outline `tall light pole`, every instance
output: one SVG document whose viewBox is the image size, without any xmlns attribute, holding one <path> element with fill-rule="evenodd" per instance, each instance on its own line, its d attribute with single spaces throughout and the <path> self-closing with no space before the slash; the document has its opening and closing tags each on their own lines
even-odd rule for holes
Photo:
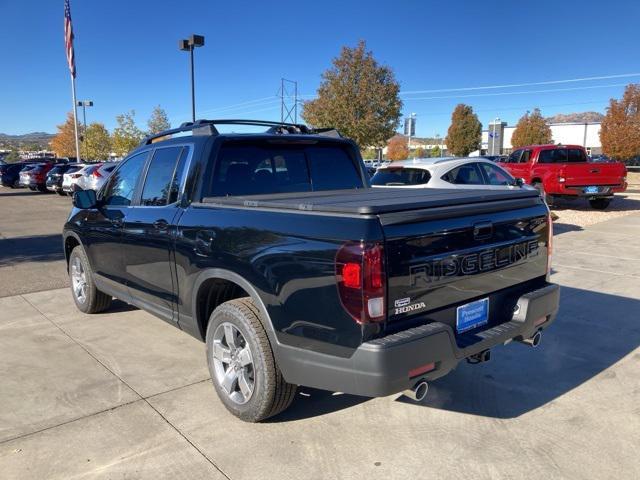
<svg viewBox="0 0 640 480">
<path fill-rule="evenodd" d="M 83 118 L 84 132 L 86 133 L 87 126 L 86 119 L 86 107 L 92 107 L 93 105 L 93 101 L 85 100 L 81 100 L 83 101 L 77 101 L 77 106 L 81 106 L 83 110 Z"/>
<path fill-rule="evenodd" d="M 191 89 L 192 116 L 192 120 L 194 123 L 196 118 L 195 111 L 195 94 L 194 71 L 194 48 L 204 46 L 205 41 L 204 36 L 198 35 L 191 35 L 188 39 L 184 39 L 179 41 L 179 49 L 182 51 L 190 51 L 190 67 Z"/>
</svg>

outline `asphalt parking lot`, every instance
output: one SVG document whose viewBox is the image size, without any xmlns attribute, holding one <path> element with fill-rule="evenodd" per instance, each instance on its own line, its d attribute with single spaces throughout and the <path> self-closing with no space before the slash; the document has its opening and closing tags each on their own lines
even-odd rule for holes
<svg viewBox="0 0 640 480">
<path fill-rule="evenodd" d="M 15 479 L 121 478 L 340 479 L 363 478 L 639 478 L 640 406 L 640 211 L 634 209 L 595 224 L 562 223 L 562 212 L 555 232 L 553 280 L 563 286 L 560 315 L 536 350 L 519 344 L 494 349 L 492 361 L 481 365 L 461 364 L 455 372 L 431 384 L 429 394 L 422 404 L 413 403 L 398 395 L 375 400 L 302 388 L 289 411 L 263 424 L 246 424 L 229 415 L 217 399 L 209 378 L 202 344 L 148 314 L 118 302 L 106 313 L 89 317 L 76 311 L 67 286 L 59 234 L 70 205 L 70 199 L 1 189 L 0 198 L 0 418 L 0 477 Z"/>
</svg>

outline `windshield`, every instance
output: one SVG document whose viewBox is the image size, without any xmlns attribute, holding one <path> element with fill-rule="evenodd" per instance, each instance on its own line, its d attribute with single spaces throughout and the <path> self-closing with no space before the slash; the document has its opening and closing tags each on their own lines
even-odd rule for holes
<svg viewBox="0 0 640 480">
<path fill-rule="evenodd" d="M 389 168 L 378 169 L 378 170 L 371 180 L 371 185 L 384 186 L 424 185 L 428 183 L 431 177 L 431 176 L 428 170 L 414 168 L 393 167 Z"/>
</svg>

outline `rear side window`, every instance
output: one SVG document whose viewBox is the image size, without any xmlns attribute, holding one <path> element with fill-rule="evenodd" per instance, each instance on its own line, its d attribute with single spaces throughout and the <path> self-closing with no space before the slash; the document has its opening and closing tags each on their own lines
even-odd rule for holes
<svg viewBox="0 0 640 480">
<path fill-rule="evenodd" d="M 362 188 L 363 184 L 354 162 L 346 149 L 330 145 L 287 145 L 264 143 L 255 144 L 241 143 L 229 143 L 221 147 L 208 190 L 204 192 L 204 196 L 241 196 L 262 194 Z"/>
<path fill-rule="evenodd" d="M 182 147 L 170 147 L 166 148 L 159 148 L 155 150 L 147 172 L 141 198 L 141 205 L 146 206 L 165 206 L 169 204 L 172 191 L 174 176 L 179 157 L 182 151 Z"/>
<path fill-rule="evenodd" d="M 581 162 L 586 162 L 587 158 L 583 150 L 579 149 L 568 149 L 568 161 L 572 163 Z"/>
<path fill-rule="evenodd" d="M 406 185 L 420 185 L 427 184 L 431 177 L 430 172 L 424 169 L 410 168 L 396 168 L 392 167 L 390 168 L 379 169 L 372 178 L 371 181 L 372 185 L 384 185 L 391 186 L 395 185 L 399 186 Z"/>
<path fill-rule="evenodd" d="M 540 151 L 538 158 L 538 163 L 543 163 L 547 164 L 552 163 L 563 163 L 567 162 L 567 149 L 554 149 L 544 150 Z"/>
<path fill-rule="evenodd" d="M 460 185 L 479 185 L 484 184 L 484 182 L 478 163 L 474 163 L 464 164 L 449 171 L 441 178 L 449 183 Z"/>
<path fill-rule="evenodd" d="M 517 150 L 513 152 L 512 152 L 508 158 L 506 163 L 519 163 L 521 155 L 522 155 L 523 151 L 521 150 Z"/>
</svg>

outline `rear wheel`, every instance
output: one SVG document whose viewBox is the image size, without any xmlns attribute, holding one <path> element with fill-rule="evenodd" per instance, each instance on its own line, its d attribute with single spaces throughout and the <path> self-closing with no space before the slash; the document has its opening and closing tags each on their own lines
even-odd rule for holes
<svg viewBox="0 0 640 480">
<path fill-rule="evenodd" d="M 611 201 L 611 199 L 607 198 L 598 198 L 589 200 L 590 205 L 593 209 L 602 210 L 606 209 L 609 205 Z"/>
<path fill-rule="evenodd" d="M 71 280 L 71 288 L 74 301 L 78 309 L 84 313 L 92 314 L 101 312 L 108 308 L 113 298 L 98 290 L 95 284 L 92 271 L 86 254 L 81 246 L 76 246 L 71 253 L 68 267 Z"/>
<path fill-rule="evenodd" d="M 66 196 L 66 193 L 60 190 L 59 189 L 56 193 L 61 196 Z"/>
<path fill-rule="evenodd" d="M 227 301 L 215 309 L 210 318 L 206 336 L 207 362 L 216 392 L 224 405 L 232 414 L 247 422 L 257 422 L 278 414 L 286 409 L 294 399 L 297 386 L 286 383 L 275 360 L 267 334 L 260 320 L 260 313 L 250 297 Z"/>
</svg>

